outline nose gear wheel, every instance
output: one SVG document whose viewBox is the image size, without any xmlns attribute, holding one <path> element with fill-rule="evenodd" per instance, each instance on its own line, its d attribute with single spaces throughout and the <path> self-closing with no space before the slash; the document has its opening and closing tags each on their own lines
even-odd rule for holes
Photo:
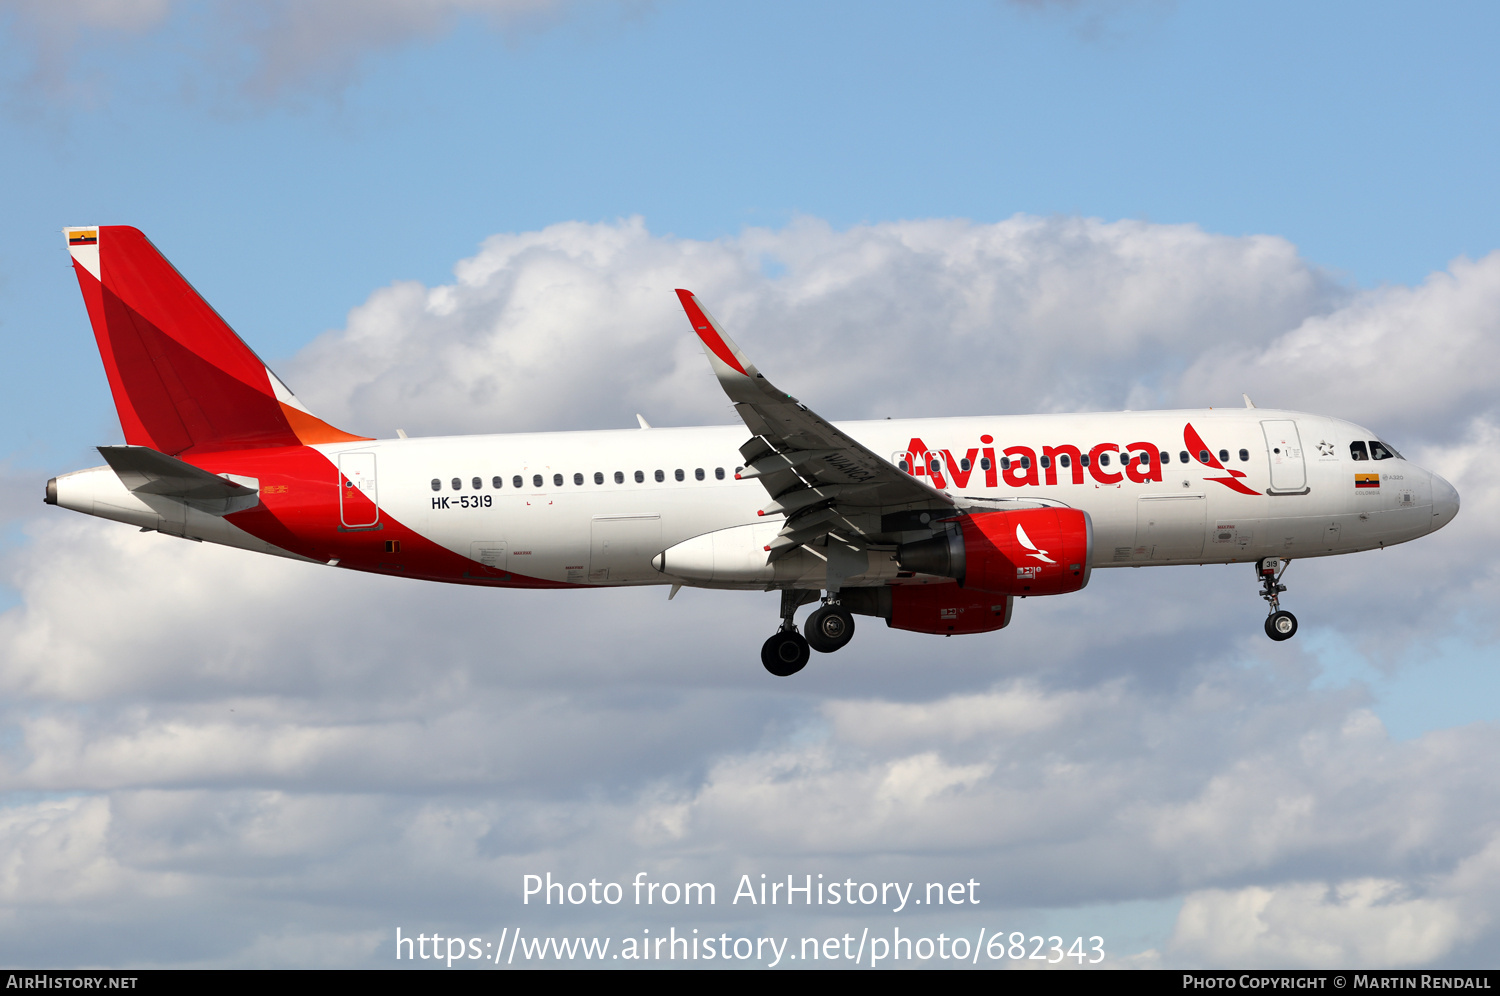
<svg viewBox="0 0 1500 996">
<path fill-rule="evenodd" d="M 1260 595 L 1268 604 L 1268 615 L 1264 629 L 1271 639 L 1280 642 L 1291 638 L 1296 633 L 1298 626 L 1296 618 L 1291 612 L 1281 609 L 1279 603 L 1279 595 L 1287 591 L 1287 587 L 1279 582 L 1291 561 L 1278 558 L 1263 558 L 1256 563 L 1257 572 L 1262 588 Z"/>
<path fill-rule="evenodd" d="M 1283 641 L 1291 638 L 1297 632 L 1297 620 L 1293 614 L 1284 610 L 1280 610 L 1271 614 L 1266 620 L 1265 629 L 1268 636 L 1275 641 Z"/>
</svg>

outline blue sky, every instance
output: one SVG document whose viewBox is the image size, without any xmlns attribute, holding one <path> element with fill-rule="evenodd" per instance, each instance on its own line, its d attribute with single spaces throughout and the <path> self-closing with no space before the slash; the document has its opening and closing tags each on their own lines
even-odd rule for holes
<svg viewBox="0 0 1500 996">
<path fill-rule="evenodd" d="M 486 235 L 568 220 L 600 221 L 641 214 L 653 232 L 712 239 L 810 214 L 835 226 L 936 216 L 996 221 L 1020 212 L 1193 223 L 1222 234 L 1272 233 L 1292 240 L 1309 259 L 1354 283 L 1414 282 L 1460 255 L 1480 256 L 1494 247 L 1500 210 L 1488 189 L 1499 165 L 1492 117 L 1500 71 L 1488 54 L 1500 14 L 1485 4 L 1020 4 L 954 1 L 916 11 L 903 4 L 579 4 L 497 35 L 475 16 L 448 32 L 351 53 L 330 40 L 328 62 L 354 67 L 328 80 L 319 59 L 271 95 L 248 89 L 245 43 L 216 35 L 210 5 L 183 5 L 155 31 L 85 33 L 67 58 L 55 95 L 27 85 L 27 52 L 12 26 L 6 61 L 12 114 L 3 122 L 7 197 L 0 328 L 20 341 L 34 371 L 7 400 L 11 423 L 27 425 L 26 449 L 48 454 L 56 444 L 24 414 L 46 403 L 77 428 L 109 423 L 98 377 L 79 384 L 90 350 L 72 329 L 58 227 L 94 219 L 142 226 L 268 357 L 289 355 L 376 287 L 398 278 L 437 282 Z M 246 273 L 251 259 L 285 264 Z"/>
<path fill-rule="evenodd" d="M 782 3 L 470 3 L 265 4 L 115 0 L 86 8 L 0 0 L 0 336 L 11 372 L 0 410 L 13 431 L 0 478 L 8 595 L 1 614 L 0 830 L 70 826 L 82 852 L 27 843 L 36 881 L 0 895 L 0 915 L 37 925 L 0 946 L 10 963 L 371 964 L 388 925 L 418 909 L 480 933 L 492 914 L 473 882 L 504 890 L 518 867 L 737 869 L 803 861 L 936 874 L 982 867 L 1010 877 L 1014 921 L 1119 936 L 1138 964 L 1245 963 L 1198 929 L 1262 901 L 1269 959 L 1312 964 L 1296 937 L 1317 935 L 1354 963 L 1394 950 L 1388 910 L 1450 924 L 1444 947 L 1403 947 L 1405 963 L 1482 963 L 1500 929 L 1500 889 L 1479 885 L 1500 844 L 1500 807 L 1468 767 L 1495 751 L 1493 546 L 1500 485 L 1484 457 L 1497 441 L 1500 128 L 1499 12 L 1492 4 L 1104 2 Z M 1072 602 L 1042 605 L 983 645 L 861 630 L 862 666 L 831 667 L 788 694 L 705 646 L 758 643 L 770 610 L 709 593 L 581 595 L 595 630 L 575 652 L 555 646 L 577 609 L 530 593 L 509 601 L 326 575 L 43 514 L 40 486 L 120 434 L 58 229 L 95 223 L 139 226 L 315 410 L 347 428 L 378 433 L 630 426 L 638 409 L 665 425 L 723 418 L 722 403 L 657 283 L 690 280 L 777 379 L 831 418 L 1238 403 L 1238 395 L 1363 420 L 1460 486 L 1466 510 L 1443 535 L 1399 550 L 1299 565 L 1290 577 L 1303 631 L 1284 653 L 1265 647 L 1247 569 L 1107 572 Z M 955 794 L 913 795 L 933 823 L 885 823 L 870 803 L 913 769 Z M 391 742 L 481 773 L 431 784 L 396 760 L 377 771 L 350 759 Z M 393 612 L 410 624 L 358 665 L 318 631 L 332 617 L 381 632 Z M 471 389 L 470 366 L 542 341 L 552 352 L 495 374 L 509 392 L 498 400 Z M 464 860 L 428 867 L 395 844 L 470 827 Z M 224 917 L 179 953 L 128 931 L 140 897 L 153 930 Z M 1431 821 L 1385 828 L 1376 813 L 1434 783 Z M 202 771 L 161 745 L 185 729 L 222 765 Z M 268 762 L 354 730 L 347 754 Z M 498 663 L 482 649 L 493 625 L 515 635 L 515 654 Z M 601 776 L 573 762 L 586 746 L 618 757 Z M 1294 815 L 1263 828 L 1235 800 Z M 792 829 L 735 809 L 755 796 Z M 99 943 L 66 940 L 88 908 Z M 958 300 L 980 284 L 995 295 L 987 312 Z M 390 888 L 354 902 L 372 869 Z M 891 375 L 927 365 L 942 384 Z M 1012 707 L 1048 719 L 1009 726 Z M 568 287 L 566 308 L 535 287 Z M 686 650 L 655 653 L 665 630 Z M 305 927 L 322 951 L 287 940 Z M 219 727 L 230 707 L 250 726 Z"/>
</svg>

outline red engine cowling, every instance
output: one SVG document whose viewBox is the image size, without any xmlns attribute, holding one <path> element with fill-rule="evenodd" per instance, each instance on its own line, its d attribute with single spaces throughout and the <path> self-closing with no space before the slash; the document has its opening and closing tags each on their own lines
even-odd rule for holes
<svg viewBox="0 0 1500 996">
<path fill-rule="evenodd" d="M 1091 519 L 1079 509 L 1045 508 L 965 514 L 952 521 L 950 530 L 942 536 L 901 546 L 897 558 L 902 569 L 955 578 L 963 587 L 1017 595 L 1047 595 L 1078 591 L 1088 583 L 1093 540 Z"/>
<path fill-rule="evenodd" d="M 1009 595 L 964 588 L 954 583 L 933 583 L 929 584 L 900 584 L 889 587 L 891 601 L 887 623 L 890 627 L 923 633 L 948 635 L 988 632 L 1004 628 L 1010 621 L 1013 598 Z"/>
</svg>

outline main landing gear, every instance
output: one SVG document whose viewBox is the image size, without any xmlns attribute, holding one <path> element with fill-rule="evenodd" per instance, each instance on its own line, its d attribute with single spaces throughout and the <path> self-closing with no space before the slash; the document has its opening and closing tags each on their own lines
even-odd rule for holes
<svg viewBox="0 0 1500 996">
<path fill-rule="evenodd" d="M 1290 612 L 1280 608 L 1278 596 L 1288 588 L 1279 582 L 1290 561 L 1277 558 L 1263 558 L 1256 563 L 1257 573 L 1262 586 L 1261 597 L 1268 602 L 1269 614 L 1265 623 L 1265 631 L 1271 639 L 1279 642 L 1289 639 L 1296 633 L 1298 626 L 1295 616 Z"/>
<path fill-rule="evenodd" d="M 794 620 L 795 611 L 799 606 L 817 598 L 817 592 L 800 590 L 783 590 L 781 602 L 782 623 L 779 631 L 764 643 L 761 654 L 763 665 L 773 675 L 784 677 L 797 673 L 807 664 L 812 649 L 826 654 L 842 649 L 852 638 L 855 627 L 853 615 L 841 606 L 832 596 L 806 619 L 806 637 L 798 632 Z"/>
</svg>

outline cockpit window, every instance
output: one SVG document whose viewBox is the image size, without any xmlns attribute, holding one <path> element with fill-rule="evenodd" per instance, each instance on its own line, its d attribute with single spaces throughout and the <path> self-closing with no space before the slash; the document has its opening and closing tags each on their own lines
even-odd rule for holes
<svg viewBox="0 0 1500 996">
<path fill-rule="evenodd" d="M 1394 458 L 1398 454 L 1379 441 L 1373 440 L 1369 442 L 1370 454 L 1373 460 L 1382 460 Z"/>
<path fill-rule="evenodd" d="M 1350 446 L 1351 456 L 1354 461 L 1364 461 L 1369 458 L 1364 441 L 1353 441 Z"/>
</svg>

